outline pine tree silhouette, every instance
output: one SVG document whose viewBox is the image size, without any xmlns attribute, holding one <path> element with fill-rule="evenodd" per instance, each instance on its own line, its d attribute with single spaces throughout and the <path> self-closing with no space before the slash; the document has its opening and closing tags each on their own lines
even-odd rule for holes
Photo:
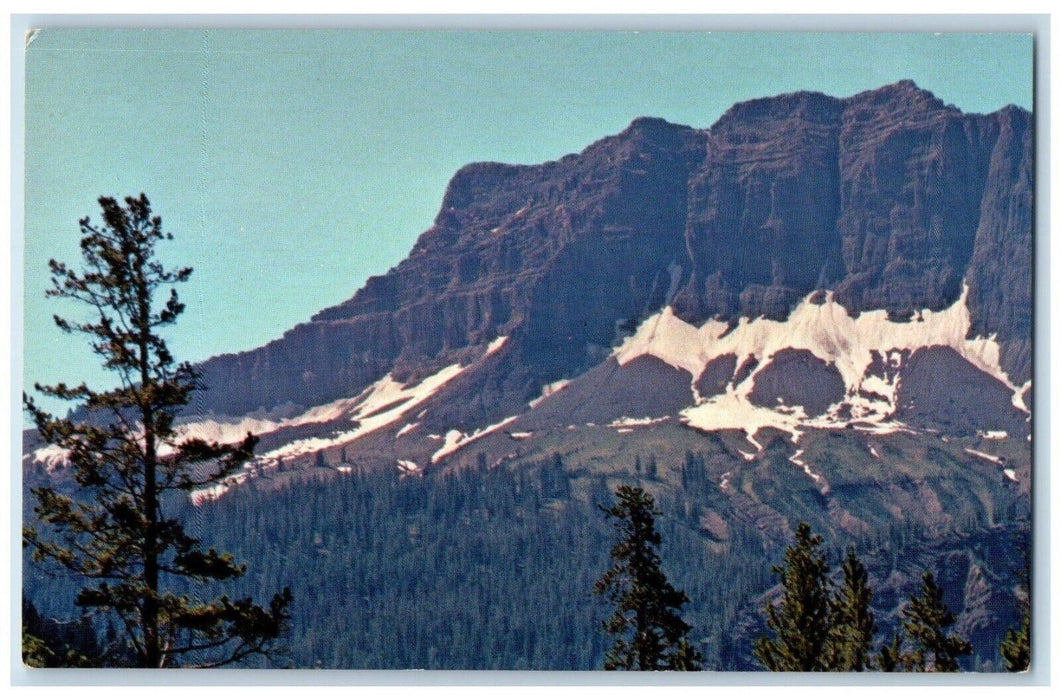
<svg viewBox="0 0 1061 700">
<path fill-rule="evenodd" d="M 615 606 L 614 614 L 604 623 L 604 628 L 615 640 L 605 659 L 604 668 L 608 670 L 700 670 L 702 658 L 687 637 L 691 628 L 680 616 L 680 608 L 689 601 L 685 593 L 674 588 L 661 570 L 661 562 L 657 551 L 662 539 L 655 527 L 655 516 L 661 515 L 651 495 L 638 487 L 620 486 L 616 492 L 617 503 L 604 510 L 606 517 L 614 522 L 619 541 L 611 548 L 612 566 L 595 584 L 596 593 L 603 596 Z"/>
<path fill-rule="evenodd" d="M 251 435 L 235 446 L 182 438 L 174 428 L 174 419 L 200 385 L 198 371 L 189 364 L 176 362 L 160 332 L 175 323 L 184 309 L 174 286 L 189 279 L 191 268 L 166 269 L 156 256 L 156 244 L 170 239 L 145 196 L 126 198 L 124 207 L 113 198 L 100 197 L 104 224 L 96 226 L 86 217 L 80 221 L 84 272 L 78 272 L 61 262 L 49 261 L 54 285 L 47 295 L 79 301 L 90 309 L 90 320 L 77 322 L 54 317 L 61 331 L 86 335 L 91 349 L 118 378 L 118 387 L 105 391 L 62 384 L 35 387 L 44 395 L 81 404 L 85 418 L 56 418 L 25 396 L 24 403 L 44 441 L 64 450 L 78 488 L 72 493 L 48 486 L 33 489 L 36 521 L 23 529 L 23 539 L 37 562 L 49 562 L 87 581 L 74 602 L 83 608 L 118 621 L 123 649 L 112 650 L 111 659 L 132 655 L 135 665 L 154 668 L 177 665 L 216 666 L 271 652 L 285 628 L 290 593 L 286 588 L 264 608 L 247 599 L 202 600 L 171 590 L 176 579 L 196 584 L 240 578 L 246 569 L 227 554 L 204 548 L 167 510 L 177 494 L 216 484 L 240 470 L 251 457 L 256 441 Z M 160 306 L 155 302 L 167 287 L 170 291 Z"/>
<path fill-rule="evenodd" d="M 828 583 L 828 568 L 821 550 L 822 537 L 812 534 L 809 524 L 801 523 L 797 526 L 794 543 L 786 550 L 783 566 L 773 566 L 774 573 L 779 577 L 784 594 L 778 605 L 766 604 L 766 626 L 773 632 L 774 638 L 762 637 L 756 641 L 753 650 L 755 657 L 769 671 L 825 671 L 830 669 L 826 655 L 829 638 L 830 606 L 830 593 Z"/>
</svg>

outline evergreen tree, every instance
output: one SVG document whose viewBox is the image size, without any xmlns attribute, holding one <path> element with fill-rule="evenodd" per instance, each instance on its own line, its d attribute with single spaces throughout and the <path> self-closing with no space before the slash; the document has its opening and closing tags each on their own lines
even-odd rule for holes
<svg viewBox="0 0 1061 700">
<path fill-rule="evenodd" d="M 972 654 L 970 643 L 957 635 L 948 635 L 945 630 L 957 621 L 943 601 L 943 591 L 936 583 L 930 571 L 924 571 L 922 578 L 921 594 L 912 598 L 903 612 L 903 629 L 916 646 L 911 658 L 913 670 L 920 671 L 955 672 L 961 670 L 956 658 Z M 931 665 L 927 655 L 931 655 Z"/>
<path fill-rule="evenodd" d="M 882 646 L 877 661 L 881 671 L 888 672 L 908 671 L 913 670 L 912 665 L 912 661 L 909 656 L 902 651 L 902 647 L 903 641 L 901 632 L 897 631 L 893 636 L 891 644 Z"/>
<path fill-rule="evenodd" d="M 876 628 L 875 619 L 870 607 L 872 600 L 872 590 L 868 585 L 868 575 L 861 561 L 857 557 L 853 548 L 849 548 L 841 567 L 842 580 L 831 601 L 831 633 L 829 641 L 829 669 L 839 671 L 860 671 L 874 669 L 870 651 Z"/>
<path fill-rule="evenodd" d="M 674 588 L 663 573 L 657 549 L 662 540 L 655 526 L 655 516 L 660 515 L 651 496 L 639 487 L 620 486 L 616 492 L 617 503 L 604 510 L 607 518 L 614 521 L 618 541 L 611 549 L 612 565 L 595 584 L 596 593 L 603 596 L 615 606 L 615 613 L 603 624 L 604 628 L 615 640 L 605 659 L 604 668 L 608 670 L 700 670 L 701 655 L 693 648 L 687 636 L 691 628 L 680 616 L 680 608 L 689 601 L 685 593 Z"/>
<path fill-rule="evenodd" d="M 1024 554 L 1025 566 L 1021 572 L 1021 587 L 1024 592 L 1024 596 L 1020 601 L 1021 624 L 1016 630 L 1012 629 L 1007 630 L 1000 647 L 1000 652 L 1005 662 L 1007 671 L 1014 672 L 1020 672 L 1027 671 L 1030 666 L 1030 636 L 1031 619 L 1030 596 L 1030 560 L 1029 553 L 1025 547 Z"/>
<path fill-rule="evenodd" d="M 89 320 L 80 322 L 54 318 L 61 331 L 87 335 L 91 349 L 116 376 L 118 387 L 105 391 L 62 384 L 35 387 L 44 395 L 81 404 L 83 418 L 55 418 L 26 396 L 23 400 L 43 440 L 65 451 L 77 486 L 68 492 L 52 487 L 34 488 L 36 523 L 23 529 L 23 538 L 35 560 L 53 563 L 86 581 L 74 602 L 89 611 L 116 617 L 136 665 L 146 667 L 185 665 L 216 666 L 270 651 L 285 627 L 290 594 L 287 588 L 264 609 L 249 599 L 199 600 L 173 590 L 241 577 L 246 569 L 230 556 L 202 546 L 168 510 L 183 493 L 217 483 L 240 469 L 251 456 L 256 440 L 250 435 L 238 445 L 221 445 L 197 439 L 182 439 L 174 427 L 174 419 L 200 385 L 198 372 L 188 363 L 177 363 L 159 331 L 173 324 L 184 309 L 173 286 L 190 278 L 191 268 L 168 269 L 156 258 L 156 244 L 171 239 L 143 196 L 126 198 L 124 208 L 113 198 L 100 197 L 104 223 L 94 226 L 87 217 L 80 221 L 83 273 L 51 260 L 53 286 L 47 296 L 71 299 L 90 308 Z M 170 293 L 160 305 L 157 298 L 167 286 Z"/>
<path fill-rule="evenodd" d="M 1023 606 L 1020 628 L 1008 630 L 1001 644 L 1000 652 L 1006 664 L 1006 670 L 1012 672 L 1020 672 L 1027 671 L 1030 666 L 1030 610 L 1029 606 Z"/>
<path fill-rule="evenodd" d="M 809 524 L 801 523 L 797 527 L 794 543 L 786 549 L 783 566 L 774 566 L 773 571 L 779 578 L 784 594 L 779 605 L 767 604 L 765 610 L 767 627 L 774 633 L 774 638 L 763 637 L 755 641 L 754 656 L 769 671 L 830 671 L 827 655 L 830 615 L 830 591 L 828 581 L 828 569 L 821 549 L 822 537 L 812 534 Z"/>
</svg>

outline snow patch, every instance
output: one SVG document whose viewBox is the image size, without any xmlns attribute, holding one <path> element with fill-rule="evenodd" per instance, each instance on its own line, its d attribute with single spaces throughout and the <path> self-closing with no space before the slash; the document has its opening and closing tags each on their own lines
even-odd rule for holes
<svg viewBox="0 0 1061 700">
<path fill-rule="evenodd" d="M 871 454 L 871 455 L 877 459 L 881 459 L 880 455 L 875 448 L 872 445 L 868 447 Z"/>
<path fill-rule="evenodd" d="M 401 437 L 407 434 L 416 428 L 420 424 L 417 422 L 405 424 L 395 435 L 395 439 Z"/>
<path fill-rule="evenodd" d="M 521 440 L 529 438 L 533 436 L 534 432 L 524 431 L 509 432 L 508 435 L 514 439 Z"/>
<path fill-rule="evenodd" d="M 532 408 L 536 408 L 540 403 L 553 394 L 561 390 L 569 384 L 571 380 L 567 379 L 562 379 L 543 386 L 541 396 L 528 402 L 528 405 Z"/>
<path fill-rule="evenodd" d="M 508 336 L 500 336 L 490 343 L 488 346 L 484 357 L 488 357 L 502 348 L 506 343 L 508 339 Z"/>
<path fill-rule="evenodd" d="M 227 477 L 220 482 L 190 491 L 189 496 L 192 504 L 197 507 L 209 501 L 217 500 L 234 486 L 244 483 L 249 478 L 249 473 L 245 471 Z"/>
<path fill-rule="evenodd" d="M 193 505 L 197 507 L 206 502 L 216 500 L 226 493 L 230 487 L 224 484 L 216 484 L 211 486 L 195 490 L 190 493 L 190 498 Z"/>
<path fill-rule="evenodd" d="M 1016 470 L 1009 468 L 1003 470 L 1004 475 L 1009 479 L 1014 482 L 1018 482 L 1015 471 Z"/>
<path fill-rule="evenodd" d="M 682 421 L 692 427 L 708 432 L 728 429 L 743 430 L 748 441 L 761 451 L 762 445 L 756 441 L 755 436 L 760 429 L 768 427 L 778 428 L 790 434 L 795 444 L 803 433 L 798 427 L 808 422 L 801 406 L 790 412 L 780 412 L 752 404 L 747 398 L 750 388 L 742 394 L 731 390 L 696 406 L 683 409 L 680 414 Z"/>
<path fill-rule="evenodd" d="M 433 464 L 473 442 L 515 421 L 519 416 L 511 416 L 493 425 L 477 430 L 469 436 L 457 430 L 451 430 L 447 432 L 443 446 L 432 455 L 430 462 Z"/>
<path fill-rule="evenodd" d="M 915 431 L 902 423 L 897 421 L 882 421 L 878 423 L 853 423 L 849 426 L 857 431 L 875 435 L 888 435 L 901 432 L 911 434 L 917 434 Z"/>
<path fill-rule="evenodd" d="M 430 461 L 434 463 L 439 459 L 457 450 L 466 438 L 465 434 L 458 430 L 453 429 L 446 433 L 444 442 L 442 447 L 434 453 Z"/>
<path fill-rule="evenodd" d="M 985 460 L 998 465 L 1003 465 L 1006 463 L 1004 458 L 965 447 L 964 451 L 968 454 Z"/>
<path fill-rule="evenodd" d="M 31 462 L 44 465 L 47 472 L 51 473 L 57 469 L 64 466 L 68 463 L 70 452 L 68 449 L 60 447 L 56 445 L 47 445 L 32 452 Z"/>
<path fill-rule="evenodd" d="M 668 416 L 657 418 L 636 418 L 622 417 L 609 423 L 607 427 L 622 428 L 644 427 L 650 425 L 667 421 L 670 417 Z"/>
<path fill-rule="evenodd" d="M 1007 431 L 1001 430 L 990 430 L 986 431 L 977 431 L 978 437 L 990 440 L 1002 440 L 1008 437 Z"/>
<path fill-rule="evenodd" d="M 293 417 L 277 418 L 265 413 L 250 414 L 242 417 L 214 416 L 204 419 L 191 419 L 178 422 L 175 428 L 177 440 L 196 439 L 223 444 L 232 444 L 240 441 L 249 433 L 256 435 L 266 434 L 283 428 L 294 427 L 308 424 L 329 422 L 340 418 L 351 410 L 365 394 L 363 393 L 357 397 L 342 399 L 309 409 Z"/>
<path fill-rule="evenodd" d="M 178 440 L 196 438 L 226 444 L 241 441 L 248 432 L 258 435 L 266 434 L 280 429 L 312 424 L 324 424 L 338 421 L 356 424 L 354 428 L 326 438 L 315 437 L 297 440 L 261 455 L 269 459 L 302 455 L 349 442 L 392 423 L 414 407 L 431 397 L 444 385 L 465 370 L 458 364 L 452 364 L 414 385 L 401 384 L 388 374 L 354 397 L 342 399 L 311 408 L 295 416 L 279 419 L 256 415 L 233 418 L 222 417 L 191 421 L 176 426 Z"/>
<path fill-rule="evenodd" d="M 316 437 L 297 440 L 264 454 L 263 457 L 272 458 L 296 456 L 347 443 L 391 424 L 399 419 L 410 410 L 432 396 L 444 385 L 462 372 L 464 368 L 457 364 L 453 364 L 413 386 L 404 385 L 392 379 L 390 373 L 375 383 L 355 399 L 346 401 L 354 402 L 345 415 L 357 426 L 352 429 L 327 438 Z"/>
<path fill-rule="evenodd" d="M 813 481 L 820 484 L 822 480 L 822 476 L 812 471 L 811 467 L 806 462 L 802 460 L 802 456 L 805 450 L 799 449 L 792 456 L 788 458 L 790 462 L 802 468 L 805 473 L 812 478 Z"/>
<path fill-rule="evenodd" d="M 420 468 L 416 461 L 402 459 L 397 461 L 397 466 L 399 470 L 405 473 L 417 472 Z"/>
<path fill-rule="evenodd" d="M 1012 405 L 1018 409 L 1026 413 L 1030 413 L 1030 409 L 1026 405 L 1024 401 L 1023 395 L 1032 385 L 1031 380 L 1028 380 L 1014 393 L 1011 399 Z"/>
</svg>

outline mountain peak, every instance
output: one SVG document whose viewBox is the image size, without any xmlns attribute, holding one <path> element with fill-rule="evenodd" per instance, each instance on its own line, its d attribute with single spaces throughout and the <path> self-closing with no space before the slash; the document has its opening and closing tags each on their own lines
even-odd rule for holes
<svg viewBox="0 0 1061 700">
<path fill-rule="evenodd" d="M 683 131 L 691 129 L 689 126 L 676 124 L 659 117 L 643 116 L 634 119 L 621 134 L 631 134 L 642 133 L 651 134 L 671 130 L 679 130 Z"/>
<path fill-rule="evenodd" d="M 754 99 L 736 103 L 725 112 L 710 129 L 711 134 L 718 134 L 734 129 L 743 129 L 762 123 L 771 123 L 778 124 L 793 119 L 812 122 L 833 121 L 837 118 L 841 107 L 841 100 L 818 92 L 801 91 Z"/>
<path fill-rule="evenodd" d="M 921 88 L 912 80 L 906 79 L 874 89 L 858 93 L 843 101 L 850 106 L 857 107 L 870 105 L 887 109 L 900 113 L 918 111 L 937 111 L 946 109 L 956 113 L 960 111 L 956 107 L 946 105 L 931 91 Z"/>
</svg>

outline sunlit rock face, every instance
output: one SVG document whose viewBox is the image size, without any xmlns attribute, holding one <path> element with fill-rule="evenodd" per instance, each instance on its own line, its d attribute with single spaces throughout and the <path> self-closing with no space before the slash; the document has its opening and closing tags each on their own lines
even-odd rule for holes
<svg viewBox="0 0 1061 700">
<path fill-rule="evenodd" d="M 405 261 L 369 282 L 348 301 L 323 311 L 274 342 L 253 351 L 214 358 L 203 365 L 208 389 L 195 409 L 235 414 L 291 403 L 310 407 L 353 395 L 389 373 L 401 380 L 467 360 L 500 335 L 512 338 L 507 361 L 497 364 L 488 404 L 457 413 L 455 420 L 494 421 L 551 382 L 577 375 L 602 361 L 629 330 L 667 305 L 679 319 L 697 326 L 708 320 L 785 319 L 810 292 L 828 289 L 851 315 L 882 309 L 895 321 L 924 309 L 937 311 L 954 305 L 966 284 L 971 335 L 998 339 L 1001 366 L 1018 386 L 1030 378 L 1031 115 L 1012 107 L 989 115 L 964 114 L 907 81 L 843 99 L 805 92 L 736 104 L 710 129 L 696 129 L 655 119 L 636 119 L 626 130 L 554 162 L 529 166 L 478 163 L 462 168 L 451 181 L 433 226 L 423 233 Z"/>
</svg>

